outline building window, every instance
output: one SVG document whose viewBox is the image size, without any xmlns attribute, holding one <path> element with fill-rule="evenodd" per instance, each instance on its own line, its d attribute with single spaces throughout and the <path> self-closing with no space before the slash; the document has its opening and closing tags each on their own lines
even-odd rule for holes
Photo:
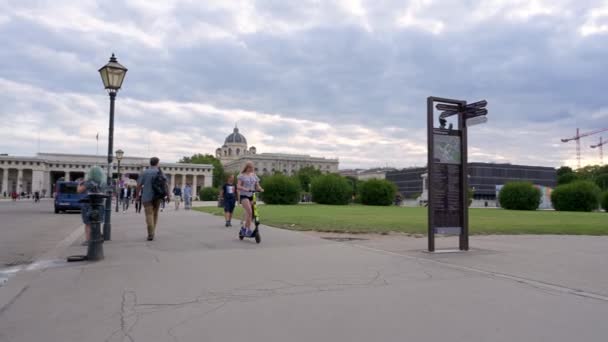
<svg viewBox="0 0 608 342">
<path fill-rule="evenodd" d="M 228 150 L 228 155 L 231 156 L 232 154 L 232 150 L 230 147 Z"/>
</svg>

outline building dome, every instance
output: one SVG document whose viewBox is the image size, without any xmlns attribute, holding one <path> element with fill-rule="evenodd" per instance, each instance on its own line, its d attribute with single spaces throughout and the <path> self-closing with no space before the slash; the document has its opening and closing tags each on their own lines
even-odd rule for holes
<svg viewBox="0 0 608 342">
<path fill-rule="evenodd" d="M 225 145 L 228 144 L 238 143 L 239 144 L 247 144 L 246 138 L 241 134 L 240 135 L 239 131 L 237 127 L 235 127 L 232 134 L 228 135 L 225 140 Z"/>
</svg>

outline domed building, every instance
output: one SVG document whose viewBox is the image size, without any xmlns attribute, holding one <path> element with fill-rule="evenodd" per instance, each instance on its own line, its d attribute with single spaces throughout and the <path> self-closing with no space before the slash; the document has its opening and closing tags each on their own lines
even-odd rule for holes
<svg viewBox="0 0 608 342">
<path fill-rule="evenodd" d="M 231 172 L 237 172 L 241 171 L 246 162 L 250 160 L 256 165 L 256 171 L 260 174 L 272 174 L 276 172 L 280 172 L 287 175 L 294 175 L 301 167 L 311 166 L 328 173 L 334 173 L 338 171 L 339 159 L 328 159 L 321 157 L 314 157 L 307 155 L 292 154 L 266 153 L 257 154 L 257 149 L 253 146 L 248 148 L 247 141 L 244 135 L 240 133 L 238 127 L 235 127 L 232 133 L 226 137 L 223 145 L 215 150 L 215 155 L 222 163 L 226 171 Z"/>
<path fill-rule="evenodd" d="M 248 151 L 247 146 L 247 140 L 243 135 L 239 133 L 238 127 L 234 127 L 233 133 L 227 136 L 222 147 L 216 149 L 216 157 L 221 160 L 224 165 L 229 161 L 232 161 L 240 158 L 244 156 L 256 154 L 256 149 L 253 145 Z"/>
</svg>

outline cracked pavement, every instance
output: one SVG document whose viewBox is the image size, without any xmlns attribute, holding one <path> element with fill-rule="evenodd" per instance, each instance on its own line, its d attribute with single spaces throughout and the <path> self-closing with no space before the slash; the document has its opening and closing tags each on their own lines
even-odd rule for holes
<svg viewBox="0 0 608 342">
<path fill-rule="evenodd" d="M 0 341 L 122 341 L 371 341 L 518 341 L 605 341 L 608 329 L 603 322 L 608 314 L 608 299 L 605 295 L 606 272 L 590 272 L 590 268 L 602 269 L 607 258 L 600 252 L 602 245 L 608 250 L 608 240 L 601 238 L 592 244 L 593 257 L 580 255 L 560 248 L 554 238 L 473 237 L 473 246 L 486 247 L 463 255 L 429 255 L 422 252 L 426 240 L 393 236 L 344 243 L 326 240 L 314 235 L 263 227 L 263 244 L 237 240 L 237 228 L 224 228 L 221 218 L 195 212 L 167 212 L 161 214 L 156 241 L 146 243 L 143 216 L 134 214 L 115 215 L 113 241 L 105 244 L 105 261 L 88 264 L 55 264 L 52 268 L 16 274 L 12 287 L 21 282 L 26 290 L 0 310 Z M 548 241 L 555 243 L 555 253 L 535 254 L 521 247 Z M 586 265 L 584 270 L 572 268 L 572 280 L 558 267 L 578 265 L 573 256 Z M 61 257 L 82 252 L 82 247 L 74 245 L 61 252 Z"/>
</svg>

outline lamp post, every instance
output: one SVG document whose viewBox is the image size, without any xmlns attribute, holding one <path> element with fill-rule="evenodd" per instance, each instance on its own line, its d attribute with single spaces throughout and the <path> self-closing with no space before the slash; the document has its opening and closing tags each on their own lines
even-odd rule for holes
<svg viewBox="0 0 608 342">
<path fill-rule="evenodd" d="M 110 113 L 109 124 L 108 147 L 108 163 L 107 168 L 108 196 L 106 200 L 105 215 L 103 230 L 104 240 L 111 240 L 111 219 L 112 189 L 111 185 L 112 179 L 112 161 L 114 118 L 114 106 L 116 94 L 121 87 L 127 71 L 127 68 L 119 64 L 114 54 L 113 53 L 108 63 L 99 70 L 105 89 L 107 90 L 110 97 Z"/>
<path fill-rule="evenodd" d="M 120 150 L 115 151 L 116 158 L 118 163 L 117 164 L 117 172 L 118 176 L 117 181 L 116 190 L 116 206 L 115 211 L 119 213 L 119 198 L 121 189 L 120 186 L 121 177 L 120 166 L 121 161 L 124 154 L 123 150 L 118 149 Z"/>
</svg>

